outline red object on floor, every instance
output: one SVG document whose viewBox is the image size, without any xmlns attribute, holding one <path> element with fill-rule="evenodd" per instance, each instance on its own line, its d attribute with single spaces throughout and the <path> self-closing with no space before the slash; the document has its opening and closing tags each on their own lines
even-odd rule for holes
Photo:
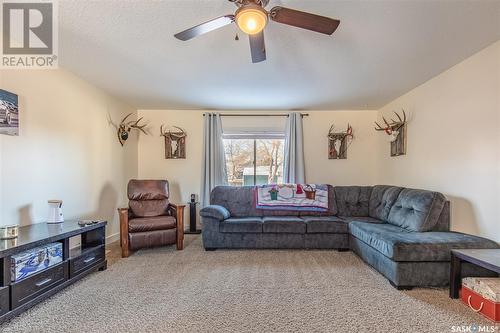
<svg viewBox="0 0 500 333">
<path fill-rule="evenodd" d="M 486 299 L 482 296 L 466 287 L 462 285 L 461 292 L 461 300 L 469 307 L 475 312 L 480 313 L 484 316 L 493 321 L 499 324 L 500 320 L 500 303 L 496 303 L 490 300 Z"/>
</svg>

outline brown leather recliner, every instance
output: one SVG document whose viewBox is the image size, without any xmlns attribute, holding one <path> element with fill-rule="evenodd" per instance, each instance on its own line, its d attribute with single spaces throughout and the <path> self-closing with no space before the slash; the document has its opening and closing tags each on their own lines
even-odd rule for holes
<svg viewBox="0 0 500 333">
<path fill-rule="evenodd" d="M 185 205 L 176 205 L 169 202 L 169 192 L 168 181 L 164 180 L 130 180 L 128 184 L 128 190 L 129 208 L 119 208 L 120 226 L 120 242 L 122 250 L 122 257 L 128 257 L 132 251 L 144 248 L 167 245 L 176 244 L 178 250 L 183 250 L 184 231 L 183 218 Z"/>
</svg>

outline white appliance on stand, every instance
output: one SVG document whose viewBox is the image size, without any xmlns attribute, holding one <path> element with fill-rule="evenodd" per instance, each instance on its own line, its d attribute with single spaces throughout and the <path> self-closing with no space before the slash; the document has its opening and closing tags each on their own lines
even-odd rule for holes
<svg viewBox="0 0 500 333">
<path fill-rule="evenodd" d="M 62 211 L 62 205 L 63 201 L 61 200 L 50 200 L 48 201 L 49 209 L 47 223 L 52 223 L 52 224 L 56 223 L 60 223 L 64 222 L 64 219 Z"/>
</svg>

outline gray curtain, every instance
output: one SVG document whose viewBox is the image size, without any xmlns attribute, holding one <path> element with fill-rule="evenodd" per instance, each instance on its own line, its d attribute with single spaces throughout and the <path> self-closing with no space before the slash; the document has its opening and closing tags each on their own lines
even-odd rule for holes
<svg viewBox="0 0 500 333">
<path fill-rule="evenodd" d="M 303 132 L 302 117 L 301 113 L 293 112 L 289 114 L 287 119 L 285 133 L 284 169 L 284 181 L 287 183 L 305 183 L 305 177 Z"/>
<path fill-rule="evenodd" d="M 216 186 L 221 185 L 227 185 L 227 176 L 225 155 L 222 135 L 223 137 L 222 124 L 220 114 L 216 113 L 206 113 L 204 116 L 204 133 L 202 171 L 201 198 L 201 203 L 202 207 L 209 205 L 210 195 L 211 190 Z"/>
</svg>

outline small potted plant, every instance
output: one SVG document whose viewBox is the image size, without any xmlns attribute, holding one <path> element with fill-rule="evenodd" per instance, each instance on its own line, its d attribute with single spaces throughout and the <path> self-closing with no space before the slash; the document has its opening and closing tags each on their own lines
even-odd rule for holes
<svg viewBox="0 0 500 333">
<path fill-rule="evenodd" d="M 269 191 L 269 195 L 270 193 L 271 200 L 278 200 L 278 196 L 279 190 L 275 187 L 274 187 L 270 190 Z"/>
<path fill-rule="evenodd" d="M 315 200 L 315 196 L 316 190 L 310 185 L 305 185 L 303 188 L 306 198 L 306 199 Z"/>
</svg>

